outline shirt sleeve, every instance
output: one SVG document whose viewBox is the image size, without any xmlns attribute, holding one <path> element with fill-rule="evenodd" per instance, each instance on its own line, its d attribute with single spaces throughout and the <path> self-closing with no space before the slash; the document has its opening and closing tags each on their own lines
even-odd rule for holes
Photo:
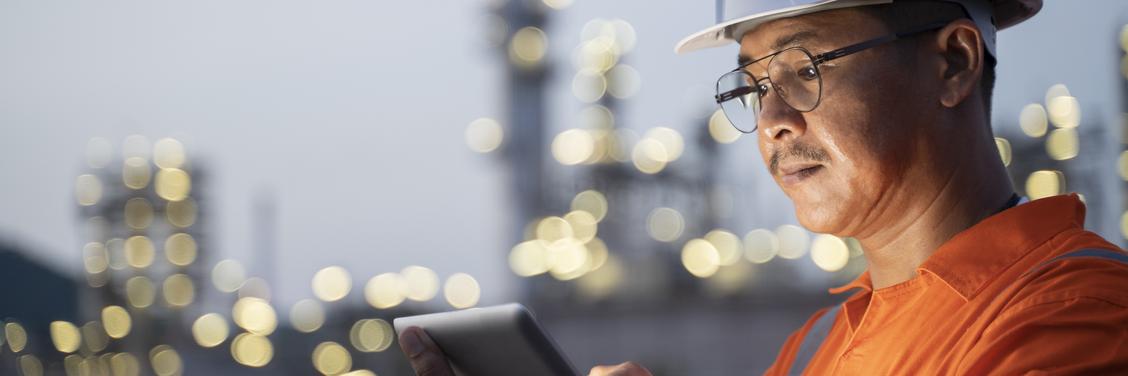
<svg viewBox="0 0 1128 376">
<path fill-rule="evenodd" d="M 1086 374 L 1118 374 L 1128 370 L 1128 311 L 1122 301 L 1089 296 L 1060 296 L 1005 311 L 984 332 L 982 337 L 961 362 L 956 374 L 993 375 L 1063 375 Z"/>
</svg>

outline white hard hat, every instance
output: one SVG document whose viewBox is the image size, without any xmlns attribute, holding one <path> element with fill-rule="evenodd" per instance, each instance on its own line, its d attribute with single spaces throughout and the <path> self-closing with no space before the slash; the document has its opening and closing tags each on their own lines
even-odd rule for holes
<svg viewBox="0 0 1128 376">
<path fill-rule="evenodd" d="M 740 39 L 746 32 L 763 23 L 774 20 L 834 9 L 891 3 L 895 0 L 717 0 L 716 25 L 686 37 L 676 45 L 675 52 L 683 53 L 701 49 L 721 46 Z M 1019 23 L 1035 15 L 1042 8 L 1042 0 L 941 0 L 960 4 L 978 26 L 983 37 L 987 51 L 993 56 L 995 55 L 995 32 Z"/>
</svg>

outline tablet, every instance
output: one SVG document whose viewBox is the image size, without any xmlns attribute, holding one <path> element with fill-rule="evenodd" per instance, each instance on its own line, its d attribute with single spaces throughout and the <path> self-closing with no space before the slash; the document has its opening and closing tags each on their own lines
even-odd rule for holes
<svg viewBox="0 0 1128 376">
<path fill-rule="evenodd" d="M 460 376 L 525 376 L 534 375 L 557 376 L 575 376 L 579 375 L 527 309 L 520 304 L 512 303 L 503 305 L 397 318 L 392 320 L 397 336 L 405 329 L 414 326 L 423 328 L 444 352 L 456 374 Z"/>
</svg>

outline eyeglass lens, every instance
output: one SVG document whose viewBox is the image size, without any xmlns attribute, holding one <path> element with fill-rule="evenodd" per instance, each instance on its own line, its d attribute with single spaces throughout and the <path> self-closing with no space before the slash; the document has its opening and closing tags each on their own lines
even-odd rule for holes
<svg viewBox="0 0 1128 376">
<path fill-rule="evenodd" d="M 767 67 L 767 78 L 756 79 L 754 69 L 758 66 L 754 63 L 745 69 L 726 73 L 717 82 L 717 98 L 726 116 L 733 125 L 742 132 L 749 133 L 756 131 L 764 98 L 775 93 L 787 105 L 796 111 L 805 112 L 813 110 L 819 103 L 821 92 L 821 78 L 809 54 L 801 49 L 795 48 L 782 51 L 770 58 Z"/>
</svg>

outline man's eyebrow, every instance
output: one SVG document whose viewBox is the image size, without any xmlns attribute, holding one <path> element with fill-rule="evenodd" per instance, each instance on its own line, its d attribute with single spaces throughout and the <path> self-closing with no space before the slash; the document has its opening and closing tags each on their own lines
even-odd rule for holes
<svg viewBox="0 0 1128 376">
<path fill-rule="evenodd" d="M 817 33 L 811 30 L 807 30 L 796 33 L 785 35 L 778 38 L 771 46 L 770 50 L 773 53 L 811 39 L 815 39 Z M 738 66 L 743 66 L 750 62 L 756 60 L 745 54 L 740 54 L 738 57 Z"/>
</svg>

